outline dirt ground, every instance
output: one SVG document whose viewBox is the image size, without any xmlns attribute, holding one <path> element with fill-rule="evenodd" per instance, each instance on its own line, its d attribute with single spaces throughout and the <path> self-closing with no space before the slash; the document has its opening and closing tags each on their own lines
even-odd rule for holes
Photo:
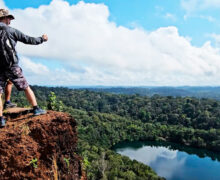
<svg viewBox="0 0 220 180">
<path fill-rule="evenodd" d="M 77 154 L 77 142 L 76 121 L 68 114 L 60 112 L 48 111 L 47 114 L 38 116 L 33 116 L 30 109 L 17 108 L 13 108 L 4 113 L 4 115 L 7 119 L 6 127 L 0 129 L 0 179 L 5 180 L 9 180 L 44 179 L 42 180 L 51 179 L 55 180 L 60 179 L 71 180 L 86 179 L 85 174 L 82 169 L 82 159 Z"/>
</svg>

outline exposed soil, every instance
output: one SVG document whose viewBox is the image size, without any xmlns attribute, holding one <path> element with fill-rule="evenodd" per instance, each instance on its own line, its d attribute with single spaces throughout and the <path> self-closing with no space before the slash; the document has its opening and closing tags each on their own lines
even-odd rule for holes
<svg viewBox="0 0 220 180">
<path fill-rule="evenodd" d="M 47 114 L 39 116 L 33 116 L 30 109 L 13 108 L 9 110 L 4 114 L 7 119 L 6 127 L 0 129 L 0 179 L 5 180 L 23 180 L 44 179 L 42 180 L 53 179 L 55 180 L 60 179 L 71 180 L 86 179 L 85 174 L 82 169 L 81 162 L 81 158 L 76 154 L 77 142 L 76 121 L 69 115 L 65 113 L 50 111 Z"/>
</svg>

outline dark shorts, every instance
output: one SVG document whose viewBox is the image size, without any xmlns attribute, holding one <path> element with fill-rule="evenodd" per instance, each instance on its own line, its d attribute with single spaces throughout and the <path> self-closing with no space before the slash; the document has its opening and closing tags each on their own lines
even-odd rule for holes
<svg viewBox="0 0 220 180">
<path fill-rule="evenodd" d="M 0 93 L 1 95 L 4 91 L 7 81 L 10 80 L 16 87 L 19 91 L 25 90 L 29 85 L 28 84 L 24 76 L 23 77 L 22 69 L 18 66 L 14 66 L 16 67 L 11 67 L 7 69 L 1 70 L 0 71 Z"/>
</svg>

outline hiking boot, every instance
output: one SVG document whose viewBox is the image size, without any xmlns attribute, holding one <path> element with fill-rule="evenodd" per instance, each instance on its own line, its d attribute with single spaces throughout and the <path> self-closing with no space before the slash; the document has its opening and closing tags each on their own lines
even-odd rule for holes
<svg viewBox="0 0 220 180">
<path fill-rule="evenodd" d="M 4 109 L 13 108 L 13 107 L 17 107 L 17 105 L 13 103 L 9 102 L 5 102 L 4 105 Z"/>
<path fill-rule="evenodd" d="M 0 128 L 1 128 L 5 127 L 6 123 L 6 120 L 3 118 L 1 118 L 0 121 Z"/>
<path fill-rule="evenodd" d="M 33 115 L 36 116 L 46 114 L 46 111 L 38 107 L 39 108 L 33 109 Z"/>
</svg>

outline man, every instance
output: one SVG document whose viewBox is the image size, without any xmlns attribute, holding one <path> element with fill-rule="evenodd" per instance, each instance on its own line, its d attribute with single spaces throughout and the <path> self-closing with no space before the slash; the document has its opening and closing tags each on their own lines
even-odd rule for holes
<svg viewBox="0 0 220 180">
<path fill-rule="evenodd" d="M 6 121 L 3 117 L 2 106 L 2 95 L 7 81 L 9 80 L 15 85 L 18 90 L 23 90 L 30 104 L 32 105 L 33 109 L 33 114 L 36 115 L 46 114 L 46 111 L 39 108 L 34 94 L 23 75 L 22 70 L 19 66 L 18 63 L 18 58 L 16 50 L 15 52 L 16 62 L 14 59 L 12 66 L 6 67 L 4 67 L 0 66 L 0 127 L 4 127 L 6 123 Z M 9 14 L 9 11 L 4 9 L 0 9 L 0 32 L 3 28 L 7 31 L 10 42 L 13 49 L 15 50 L 15 48 L 17 41 L 19 41 L 26 44 L 30 44 L 35 45 L 43 43 L 43 42 L 48 40 L 48 38 L 45 34 L 40 37 L 36 38 L 28 36 L 24 34 L 18 30 L 13 28 L 9 26 L 11 21 L 11 20 L 15 19 L 13 15 Z"/>
</svg>

